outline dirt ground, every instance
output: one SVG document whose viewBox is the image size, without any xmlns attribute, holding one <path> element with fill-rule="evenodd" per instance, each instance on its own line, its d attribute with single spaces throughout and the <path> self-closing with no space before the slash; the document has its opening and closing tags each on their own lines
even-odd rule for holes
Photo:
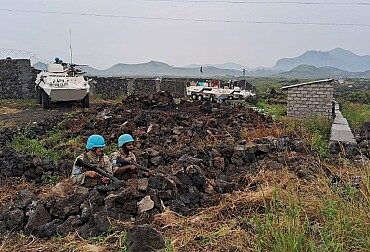
<svg viewBox="0 0 370 252">
<path fill-rule="evenodd" d="M 52 103 L 50 109 L 43 109 L 36 101 L 30 100 L 26 101 L 14 100 L 3 100 L 0 104 L 0 127 L 4 127 L 26 125 L 35 122 L 39 122 L 49 118 L 62 116 L 66 114 L 71 113 L 78 112 L 82 110 L 80 103 L 73 102 L 69 103 Z M 89 105 L 93 108 L 97 106 L 96 102 Z"/>
</svg>

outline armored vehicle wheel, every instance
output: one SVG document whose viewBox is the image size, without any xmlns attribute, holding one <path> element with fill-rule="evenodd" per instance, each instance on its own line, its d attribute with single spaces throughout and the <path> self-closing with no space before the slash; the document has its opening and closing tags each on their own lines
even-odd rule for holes
<svg viewBox="0 0 370 252">
<path fill-rule="evenodd" d="M 211 96 L 210 98 L 210 102 L 212 102 L 212 103 L 216 101 L 215 96 Z"/>
<path fill-rule="evenodd" d="M 200 101 L 204 100 L 203 99 L 203 96 L 201 95 L 200 95 L 196 98 Z"/>
<path fill-rule="evenodd" d="M 48 109 L 50 107 L 49 102 L 49 98 L 46 92 L 42 90 L 40 90 L 41 94 L 41 102 L 42 106 L 44 109 Z"/>
<path fill-rule="evenodd" d="M 196 94 L 192 94 L 191 98 L 193 99 L 191 100 L 196 100 L 197 99 L 197 95 Z"/>
<path fill-rule="evenodd" d="M 89 94 L 85 94 L 87 95 L 82 99 L 82 106 L 85 108 L 89 108 Z"/>
<path fill-rule="evenodd" d="M 233 97 L 232 96 L 228 96 L 227 100 L 228 99 L 229 100 L 233 100 Z"/>
<path fill-rule="evenodd" d="M 42 90 L 39 89 L 41 88 L 37 88 L 36 91 L 36 97 L 38 101 L 39 104 L 42 104 L 42 100 L 41 93 L 42 95 Z"/>
</svg>

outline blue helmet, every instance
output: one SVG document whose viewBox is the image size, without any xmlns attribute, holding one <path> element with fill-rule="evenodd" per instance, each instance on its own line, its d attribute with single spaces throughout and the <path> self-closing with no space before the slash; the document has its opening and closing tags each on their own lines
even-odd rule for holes
<svg viewBox="0 0 370 252">
<path fill-rule="evenodd" d="M 124 143 L 125 144 L 131 142 L 135 141 L 134 140 L 133 137 L 129 134 L 125 134 L 121 135 L 118 139 L 118 147 L 122 147 Z"/>
<path fill-rule="evenodd" d="M 60 58 L 59 60 L 59 57 L 56 57 L 55 60 L 55 62 L 59 62 Z"/>
<path fill-rule="evenodd" d="M 87 142 L 86 147 L 87 150 L 93 149 L 91 148 L 106 147 L 104 138 L 100 135 L 92 135 L 88 138 Z"/>
</svg>

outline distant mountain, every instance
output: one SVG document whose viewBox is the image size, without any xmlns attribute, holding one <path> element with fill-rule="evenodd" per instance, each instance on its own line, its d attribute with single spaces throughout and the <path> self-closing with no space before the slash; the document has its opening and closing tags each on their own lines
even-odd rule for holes
<svg viewBox="0 0 370 252">
<path fill-rule="evenodd" d="M 210 77 L 235 77 L 242 76 L 243 74 L 242 70 L 228 69 L 219 68 L 212 66 L 202 66 L 203 73 L 200 72 L 200 65 L 192 65 L 193 67 L 174 67 L 162 62 L 155 61 L 151 61 L 147 63 L 135 64 L 127 64 L 119 63 L 105 70 L 99 70 L 86 65 L 78 66 L 86 75 L 91 76 L 113 77 L 116 76 L 139 77 L 153 77 L 157 76 L 178 77 L 194 77 L 198 78 L 203 77 L 207 78 Z M 245 76 L 268 76 L 279 73 L 278 71 L 260 68 L 255 70 L 246 70 Z M 47 70 L 47 64 L 39 62 L 33 65 L 33 67 L 40 70 Z M 229 65 L 234 63 L 225 63 Z"/>
<path fill-rule="evenodd" d="M 370 56 L 359 56 L 349 51 L 338 48 L 327 52 L 313 51 L 306 51 L 303 55 L 293 58 L 286 58 L 278 60 L 273 68 L 261 68 L 252 69 L 232 62 L 221 64 L 207 64 L 203 65 L 195 64 L 189 65 L 185 67 L 174 67 L 162 62 L 154 61 L 138 64 L 129 64 L 119 63 L 105 70 L 100 70 L 87 66 L 77 66 L 89 76 L 101 76 L 108 77 L 112 76 L 133 77 L 192 77 L 201 78 L 243 76 L 243 69 L 246 69 L 245 76 L 268 77 L 307 78 L 348 77 L 361 77 L 370 78 Z M 42 70 L 46 70 L 47 65 L 41 62 L 37 62 L 33 67 Z M 203 72 L 199 72 L 201 67 Z"/>
<path fill-rule="evenodd" d="M 93 68 L 89 66 L 85 66 L 86 65 L 82 66 L 78 66 L 77 68 L 81 70 L 84 74 L 91 76 L 106 76 L 105 70 L 100 70 Z"/>
<path fill-rule="evenodd" d="M 332 67 L 352 72 L 362 72 L 370 70 L 370 56 L 359 56 L 349 51 L 339 48 L 337 48 L 326 52 L 316 51 L 308 51 L 300 56 L 293 58 L 285 58 L 278 60 L 273 69 L 277 70 L 281 70 L 288 71 L 302 64 L 307 65 L 311 65 L 317 67 Z"/>
<path fill-rule="evenodd" d="M 350 77 L 354 77 L 358 78 L 363 77 L 369 78 L 370 76 L 370 71 L 362 72 L 352 72 L 346 71 L 331 67 L 320 67 L 318 68 L 314 66 L 310 65 L 300 65 L 289 71 L 273 75 L 271 77 L 294 78 L 303 78 L 307 79 L 324 78 L 329 78 Z"/>
<path fill-rule="evenodd" d="M 151 77 L 156 76 L 181 77 L 200 77 L 223 76 L 242 76 L 242 71 L 235 70 L 231 69 L 222 69 L 214 67 L 202 67 L 203 74 L 200 71 L 200 67 L 193 68 L 179 67 L 174 67 L 164 63 L 156 61 L 151 61 L 147 63 L 135 64 L 126 64 L 120 63 L 113 66 L 105 70 L 101 70 L 82 68 L 88 75 L 107 76 L 140 76 L 144 77 L 147 76 Z"/>
<path fill-rule="evenodd" d="M 242 71 L 244 69 L 248 70 L 248 71 L 253 69 L 242 65 L 230 62 L 227 63 L 219 64 L 204 64 L 206 65 L 193 64 L 185 66 L 187 68 L 200 68 L 201 66 L 204 67 L 214 67 L 224 69 L 230 69 Z"/>
</svg>

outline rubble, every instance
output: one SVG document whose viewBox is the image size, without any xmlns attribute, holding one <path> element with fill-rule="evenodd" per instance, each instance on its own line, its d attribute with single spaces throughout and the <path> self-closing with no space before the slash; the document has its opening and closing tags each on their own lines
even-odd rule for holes
<svg viewBox="0 0 370 252">
<path fill-rule="evenodd" d="M 356 140 L 358 144 L 358 153 L 362 154 L 363 157 L 361 158 L 364 158 L 368 160 L 370 159 L 370 121 L 367 121 L 358 129 L 355 135 Z"/>
<path fill-rule="evenodd" d="M 165 243 L 164 239 L 160 233 L 159 232 L 148 225 L 140 225 L 132 228 L 128 230 L 127 237 L 128 251 L 131 252 L 145 252 L 158 251 L 156 250 L 161 249 L 165 248 Z"/>
<path fill-rule="evenodd" d="M 128 174 L 125 182 L 118 186 L 98 186 L 90 191 L 80 187 L 66 194 L 52 195 L 42 198 L 22 192 L 12 205 L 3 205 L 0 210 L 0 229 L 5 227 L 10 230 L 23 230 L 39 237 L 49 237 L 57 233 L 63 235 L 76 229 L 82 237 L 96 236 L 111 230 L 114 220 L 134 221 L 138 223 L 148 223 L 155 214 L 162 212 L 167 208 L 184 215 L 189 214 L 195 209 L 215 205 L 218 201 L 217 195 L 238 190 L 249 182 L 245 180 L 245 174 L 258 172 L 259 169 L 279 169 L 288 168 L 304 179 L 305 175 L 319 173 L 323 169 L 322 165 L 310 159 L 302 145 L 303 141 L 286 136 L 246 139 L 245 134 L 259 127 L 270 127 L 272 122 L 271 118 L 239 104 L 223 103 L 213 104 L 199 101 L 175 103 L 170 94 L 164 92 L 149 96 L 143 95 L 129 96 L 120 104 L 103 104 L 93 109 L 87 109 L 76 115 L 63 120 L 65 134 L 72 136 L 79 134 L 84 142 L 90 134 L 102 134 L 109 145 L 115 145 L 120 134 L 128 133 L 133 135 L 137 149 L 136 155 L 139 163 L 151 169 L 155 174 L 147 179 L 136 173 Z M 2 144 L 0 148 L 1 173 L 3 177 L 22 176 L 27 180 L 31 179 L 40 182 L 42 173 L 49 172 L 60 174 L 60 165 L 54 166 L 44 160 L 18 153 Z M 36 135 L 44 134 L 55 124 L 51 123 L 46 127 L 37 127 Z M 14 133 L 0 132 L 10 139 Z M 30 176 L 37 173 L 36 170 L 41 170 L 40 176 Z M 72 160 L 65 160 L 71 169 Z M 22 161 L 13 164 L 15 158 Z M 40 222 L 40 216 L 46 216 Z M 58 184 L 58 189 L 64 187 Z"/>
</svg>

